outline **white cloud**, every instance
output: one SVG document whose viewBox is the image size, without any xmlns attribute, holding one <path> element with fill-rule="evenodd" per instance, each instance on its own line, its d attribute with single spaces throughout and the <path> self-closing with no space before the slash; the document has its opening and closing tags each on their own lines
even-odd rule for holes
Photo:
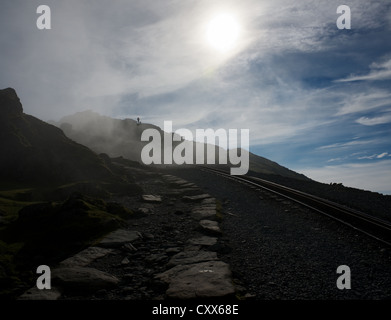
<svg viewBox="0 0 391 320">
<path fill-rule="evenodd" d="M 338 143 L 331 144 L 329 145 L 321 146 L 316 149 L 320 150 L 331 149 L 335 149 L 346 148 L 359 145 L 365 145 L 372 144 L 376 142 L 375 140 L 353 140 L 353 141 Z"/>
<path fill-rule="evenodd" d="M 362 156 L 357 158 L 358 160 L 371 159 L 369 160 L 374 159 L 379 155 L 377 154 L 372 154 L 374 155 L 366 156 Z"/>
<path fill-rule="evenodd" d="M 384 152 L 384 153 L 378 155 L 377 158 L 379 159 L 383 158 L 388 155 L 388 152 Z"/>
<path fill-rule="evenodd" d="M 383 124 L 391 122 L 391 112 L 390 114 L 386 114 L 376 117 L 371 118 L 367 117 L 361 117 L 355 121 L 358 123 L 367 126 L 373 126 L 381 124 Z"/>
<path fill-rule="evenodd" d="M 375 163 L 359 164 L 345 164 L 333 166 L 327 166 L 319 168 L 297 169 L 295 171 L 299 172 L 317 181 L 325 183 L 342 183 L 347 186 L 391 195 L 391 160 L 383 160 Z"/>
<path fill-rule="evenodd" d="M 391 59 L 381 63 L 372 63 L 370 67 L 371 71 L 368 74 L 364 75 L 352 75 L 346 78 L 337 80 L 334 82 L 343 82 L 364 81 L 371 81 L 386 80 L 391 79 Z"/>
<path fill-rule="evenodd" d="M 341 157 L 337 158 L 333 158 L 326 161 L 328 162 L 335 162 L 343 160 L 345 158 L 339 158 Z"/>
<path fill-rule="evenodd" d="M 391 105 L 391 96 L 389 90 L 384 90 L 369 88 L 362 93 L 348 94 L 344 97 L 341 103 L 342 107 L 341 106 L 336 115 L 337 116 L 344 115 L 368 111 Z"/>
</svg>

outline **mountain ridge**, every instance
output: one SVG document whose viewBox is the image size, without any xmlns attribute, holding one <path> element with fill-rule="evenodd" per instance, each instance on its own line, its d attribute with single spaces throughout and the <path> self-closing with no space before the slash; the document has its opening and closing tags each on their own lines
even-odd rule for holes
<svg viewBox="0 0 391 320">
<path fill-rule="evenodd" d="M 103 116 L 96 112 L 90 110 L 86 110 L 62 118 L 57 122 L 51 122 L 62 129 L 68 137 L 82 144 L 87 146 L 98 153 L 105 153 L 112 157 L 117 157 L 121 156 L 131 160 L 141 162 L 140 156 L 142 149 L 149 142 L 141 142 L 141 135 L 144 129 L 157 129 L 161 134 L 168 135 L 159 127 L 152 124 L 143 123 L 139 124 L 134 119 L 117 119 L 106 116 Z M 249 152 L 250 171 L 283 176 L 301 180 L 312 180 L 305 176 L 282 166 L 275 162 Z M 221 148 L 215 146 L 217 164 L 217 154 Z M 173 146 L 176 146 L 174 141 Z"/>
</svg>

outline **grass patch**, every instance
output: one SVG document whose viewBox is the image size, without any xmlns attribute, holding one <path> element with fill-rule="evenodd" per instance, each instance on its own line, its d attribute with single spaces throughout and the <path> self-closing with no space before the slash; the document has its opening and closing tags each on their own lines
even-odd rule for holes
<svg viewBox="0 0 391 320">
<path fill-rule="evenodd" d="M 218 221 L 222 221 L 223 219 L 223 208 L 222 203 L 221 201 L 217 199 L 216 202 L 216 217 Z"/>
<path fill-rule="evenodd" d="M 2 226 L 0 223 L 0 230 L 6 225 L 14 221 L 18 216 L 18 212 L 23 208 L 29 205 L 35 204 L 37 202 L 29 202 L 13 200 L 9 198 L 4 198 L 5 193 L 1 193 L 0 198 L 0 210 Z M 13 193 L 9 193 L 10 196 Z"/>
<path fill-rule="evenodd" d="M 26 201 L 26 198 L 29 198 L 31 195 L 33 189 L 29 188 L 28 189 L 24 188 L 26 189 L 22 189 L 6 190 L 0 191 L 0 197 L 12 200 L 21 201 Z"/>
</svg>

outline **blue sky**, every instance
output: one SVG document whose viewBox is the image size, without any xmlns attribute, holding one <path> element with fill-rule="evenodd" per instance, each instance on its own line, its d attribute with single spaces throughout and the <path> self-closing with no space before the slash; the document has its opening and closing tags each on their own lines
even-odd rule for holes
<svg viewBox="0 0 391 320">
<path fill-rule="evenodd" d="M 326 182 L 340 182 L 348 186 L 391 194 L 391 5 L 389 1 L 335 1 L 243 0 L 239 1 L 183 0 L 96 0 L 44 1 L 52 10 L 52 30 L 38 30 L 36 26 L 38 1 L 16 0 L 4 2 L 0 14 L 0 88 L 15 87 L 22 101 L 25 112 L 45 120 L 58 120 L 63 116 L 90 109 L 109 116 L 121 118 L 141 116 L 142 120 L 162 126 L 165 119 L 173 121 L 174 129 L 185 128 L 191 129 L 224 128 L 250 129 L 250 150 L 319 181 Z M 230 13 L 242 28 L 235 47 L 225 54 L 214 49 L 206 40 L 207 23 L 220 13 Z M 338 18 L 337 7 L 342 4 L 349 5 L 352 17 L 351 30 L 339 30 L 335 24 Z"/>
</svg>

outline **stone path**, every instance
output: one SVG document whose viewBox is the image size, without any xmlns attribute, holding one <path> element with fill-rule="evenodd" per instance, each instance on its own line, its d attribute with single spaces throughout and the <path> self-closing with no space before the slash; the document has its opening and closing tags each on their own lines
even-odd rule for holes
<svg viewBox="0 0 391 320">
<path fill-rule="evenodd" d="M 97 244 L 63 261 L 52 269 L 52 290 L 39 290 L 34 287 L 23 294 L 19 299 L 40 300 L 73 299 L 119 299 L 161 299 L 181 299 L 231 297 L 235 297 L 235 287 L 229 265 L 218 258 L 218 251 L 226 246 L 222 240 L 216 203 L 216 199 L 204 193 L 194 184 L 174 176 L 150 173 L 146 176 L 142 169 L 138 169 L 137 176 L 146 193 L 139 200 L 133 197 L 116 199 L 122 204 L 127 206 L 135 212 L 135 218 L 128 221 L 128 228 L 116 230 L 108 235 Z"/>
</svg>

